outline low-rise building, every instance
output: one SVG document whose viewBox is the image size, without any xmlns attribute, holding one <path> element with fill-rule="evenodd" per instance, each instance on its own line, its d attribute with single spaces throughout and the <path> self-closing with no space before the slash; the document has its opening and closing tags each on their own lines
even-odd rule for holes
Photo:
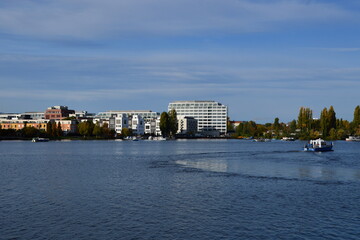
<svg viewBox="0 0 360 240">
<path fill-rule="evenodd" d="M 129 119 L 127 115 L 128 114 L 113 114 L 109 119 L 109 129 L 114 130 L 117 134 L 121 134 L 123 128 L 129 128 Z"/>
<path fill-rule="evenodd" d="M 25 116 L 29 116 L 30 119 L 35 119 L 33 120 L 41 119 L 45 119 L 45 113 L 43 112 L 26 112 L 21 115 Z"/>
<path fill-rule="evenodd" d="M 159 113 L 151 111 L 152 110 L 135 110 L 119 111 L 112 110 L 104 112 L 100 112 L 93 118 L 108 119 L 114 115 L 125 114 L 129 116 L 138 115 L 142 117 L 144 119 L 153 119 L 158 117 L 159 115 Z"/>
<path fill-rule="evenodd" d="M 149 119 L 151 120 L 147 120 L 145 121 L 144 130 L 145 134 L 150 135 L 155 135 L 156 133 L 156 119 Z"/>
<path fill-rule="evenodd" d="M 177 117 L 178 125 L 178 129 L 177 133 L 180 134 L 193 134 L 197 133 L 197 120 L 192 117 L 183 116 L 179 116 Z"/>
<path fill-rule="evenodd" d="M 135 135 L 144 135 L 144 122 L 143 118 L 139 115 L 132 115 L 131 118 L 131 125 L 132 133 Z"/>
<path fill-rule="evenodd" d="M 76 133 L 77 131 L 77 121 L 75 120 L 55 120 L 54 122 L 57 124 L 59 124 L 59 122 L 64 135 L 66 135 L 70 133 Z"/>
<path fill-rule="evenodd" d="M 1 129 L 9 129 L 20 130 L 24 128 L 25 127 L 33 127 L 40 130 L 46 130 L 46 127 L 49 120 L 33 120 L 17 119 L 15 120 L 0 120 Z"/>
</svg>

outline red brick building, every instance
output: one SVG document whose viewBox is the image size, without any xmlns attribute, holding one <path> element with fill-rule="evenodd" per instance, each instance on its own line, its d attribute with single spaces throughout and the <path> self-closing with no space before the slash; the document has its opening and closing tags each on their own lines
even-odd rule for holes
<svg viewBox="0 0 360 240">
<path fill-rule="evenodd" d="M 69 110 L 67 106 L 52 106 L 54 107 L 49 107 L 45 112 L 45 119 L 60 120 L 69 117 L 70 114 L 74 114 L 76 112 L 73 110 Z"/>
</svg>

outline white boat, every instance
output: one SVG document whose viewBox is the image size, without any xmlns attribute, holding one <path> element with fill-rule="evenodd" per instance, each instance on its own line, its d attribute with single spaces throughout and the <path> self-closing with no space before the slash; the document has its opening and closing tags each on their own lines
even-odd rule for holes
<svg viewBox="0 0 360 240">
<path fill-rule="evenodd" d="M 295 141 L 295 138 L 291 137 L 284 137 L 280 140 L 285 141 Z"/>
<path fill-rule="evenodd" d="M 252 141 L 259 142 L 271 142 L 271 139 L 257 138 L 259 139 L 255 139 Z"/>
<path fill-rule="evenodd" d="M 161 136 L 156 136 L 158 137 L 154 137 L 153 140 L 158 141 L 166 141 L 167 139 Z"/>
<path fill-rule="evenodd" d="M 37 138 L 33 138 L 32 141 L 33 142 L 47 142 L 50 140 L 48 138 L 44 138 L 36 137 Z"/>
<path fill-rule="evenodd" d="M 350 136 L 344 140 L 349 141 L 360 142 L 360 136 Z"/>
<path fill-rule="evenodd" d="M 304 149 L 304 151 L 321 152 L 328 151 L 332 151 L 333 145 L 332 141 L 330 144 L 329 144 L 322 139 L 321 138 L 314 140 L 310 140 L 309 143 L 305 144 Z"/>
</svg>

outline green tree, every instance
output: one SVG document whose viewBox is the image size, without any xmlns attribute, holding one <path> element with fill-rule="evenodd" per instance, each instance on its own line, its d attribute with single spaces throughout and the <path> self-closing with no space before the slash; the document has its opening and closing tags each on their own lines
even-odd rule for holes
<svg viewBox="0 0 360 240">
<path fill-rule="evenodd" d="M 62 123 L 58 122 L 57 129 L 57 136 L 62 136 L 63 135 L 62 126 L 61 128 L 61 124 Z"/>
<path fill-rule="evenodd" d="M 302 132 L 308 132 L 311 128 L 311 124 L 313 119 L 312 114 L 312 110 L 309 108 L 301 107 L 299 113 L 298 118 L 298 122 L 297 122 L 299 130 L 300 128 Z"/>
<path fill-rule="evenodd" d="M 289 129 L 290 127 L 290 132 L 295 132 L 296 130 L 296 121 L 294 118 L 294 120 L 290 122 Z"/>
<path fill-rule="evenodd" d="M 57 137 L 58 137 L 58 132 L 56 123 L 54 122 L 52 125 L 52 131 L 51 129 L 52 135 L 50 136 Z"/>
<path fill-rule="evenodd" d="M 169 126 L 170 126 L 170 121 L 171 121 L 168 113 L 167 112 L 163 112 L 160 116 L 160 128 L 161 132 L 164 137 L 168 137 L 170 134 L 171 130 Z"/>
<path fill-rule="evenodd" d="M 90 120 L 87 121 L 79 123 L 78 127 L 80 135 L 85 136 L 83 137 L 88 137 L 92 135 L 94 127 L 94 123 Z"/>
<path fill-rule="evenodd" d="M 337 122 L 336 118 L 336 114 L 334 110 L 333 106 L 330 106 L 329 110 L 326 109 L 328 108 L 324 108 L 321 113 L 320 120 L 320 126 L 322 134 L 323 137 L 325 138 L 329 137 L 329 136 L 331 128 L 332 129 L 336 129 L 336 122 Z M 335 132 L 332 132 L 332 136 L 330 136 L 332 138 L 335 136 L 334 133 Z"/>
<path fill-rule="evenodd" d="M 337 138 L 337 132 L 335 128 L 331 128 L 329 132 L 329 137 L 328 138 L 332 140 L 336 140 Z"/>
<path fill-rule="evenodd" d="M 102 128 L 101 128 L 99 123 L 97 122 L 94 127 L 93 130 L 92 134 L 96 136 L 98 139 L 101 135 L 102 137 Z"/>
<path fill-rule="evenodd" d="M 46 132 L 49 137 L 50 137 L 54 136 L 52 134 L 52 123 L 53 122 L 49 121 L 46 126 Z"/>
<path fill-rule="evenodd" d="M 327 137 L 329 129 L 328 130 L 327 118 L 328 120 L 327 113 L 328 113 L 327 108 L 324 108 L 321 113 L 320 118 L 320 124 L 322 135 L 323 137 Z"/>
<path fill-rule="evenodd" d="M 330 106 L 328 113 L 328 125 L 329 129 L 333 129 L 332 128 L 336 129 L 336 114 L 334 110 L 333 106 Z"/>
<path fill-rule="evenodd" d="M 273 125 L 273 129 L 276 131 L 278 131 L 280 127 L 279 118 L 275 118 L 274 121 Z"/>
<path fill-rule="evenodd" d="M 231 122 L 229 117 L 227 117 L 227 131 L 229 132 L 233 132 L 235 130 L 234 127 L 234 126 Z"/>
<path fill-rule="evenodd" d="M 22 130 L 22 135 L 27 138 L 36 137 L 38 137 L 40 135 L 40 131 L 37 129 L 33 127 L 24 127 Z"/>
<path fill-rule="evenodd" d="M 170 110 L 168 114 L 169 118 L 169 125 L 168 127 L 170 131 L 170 135 L 173 136 L 175 136 L 177 132 L 178 128 L 177 113 L 175 109 L 171 109 L 173 110 Z"/>
<path fill-rule="evenodd" d="M 121 134 L 123 138 L 124 137 L 132 136 L 132 129 L 126 128 L 122 128 Z"/>
<path fill-rule="evenodd" d="M 354 115 L 353 120 L 351 124 L 352 128 L 352 132 L 356 135 L 360 135 L 360 105 L 356 106 L 356 107 L 354 111 Z"/>
</svg>

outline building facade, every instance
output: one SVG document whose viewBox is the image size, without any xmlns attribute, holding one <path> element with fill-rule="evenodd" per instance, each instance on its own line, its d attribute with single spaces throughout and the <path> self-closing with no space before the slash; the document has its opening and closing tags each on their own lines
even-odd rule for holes
<svg viewBox="0 0 360 240">
<path fill-rule="evenodd" d="M 227 134 L 227 127 L 228 107 L 220 103 L 213 101 L 177 101 L 169 103 L 168 107 L 168 111 L 175 109 L 179 117 L 192 117 L 197 120 L 197 127 L 198 131 L 205 135 L 210 135 Z"/>
<path fill-rule="evenodd" d="M 69 117 L 70 114 L 75 114 L 75 111 L 73 110 L 69 110 L 67 106 L 52 106 L 54 107 L 49 107 L 45 112 L 45 119 L 58 120 L 60 120 Z"/>
<path fill-rule="evenodd" d="M 97 114 L 94 118 L 103 119 L 108 119 L 113 116 L 115 115 L 126 114 L 130 117 L 130 116 L 137 115 L 141 116 L 144 119 L 154 119 L 158 117 L 159 115 L 159 113 L 151 111 L 152 110 L 134 110 L 122 111 L 118 111 L 110 110 L 112 111 L 101 112 Z"/>
<path fill-rule="evenodd" d="M 128 115 L 126 114 L 114 114 L 110 117 L 109 122 L 109 129 L 116 130 L 114 131 L 118 134 L 121 134 L 123 128 L 128 128 L 129 126 L 129 122 Z"/>
<path fill-rule="evenodd" d="M 131 125 L 132 133 L 135 135 L 144 135 L 144 122 L 143 118 L 139 115 L 132 115 L 131 118 Z"/>
<path fill-rule="evenodd" d="M 49 120 L 32 120 L 16 119 L 18 120 L 12 119 L 14 120 L 0 120 L 0 123 L 1 129 L 9 129 L 20 130 L 24 128 L 25 127 L 33 127 L 40 130 L 46 130 L 46 127 Z"/>
<path fill-rule="evenodd" d="M 192 117 L 184 116 L 179 116 L 177 117 L 178 125 L 178 129 L 177 134 L 194 134 L 198 132 L 197 125 L 197 120 Z"/>
</svg>

